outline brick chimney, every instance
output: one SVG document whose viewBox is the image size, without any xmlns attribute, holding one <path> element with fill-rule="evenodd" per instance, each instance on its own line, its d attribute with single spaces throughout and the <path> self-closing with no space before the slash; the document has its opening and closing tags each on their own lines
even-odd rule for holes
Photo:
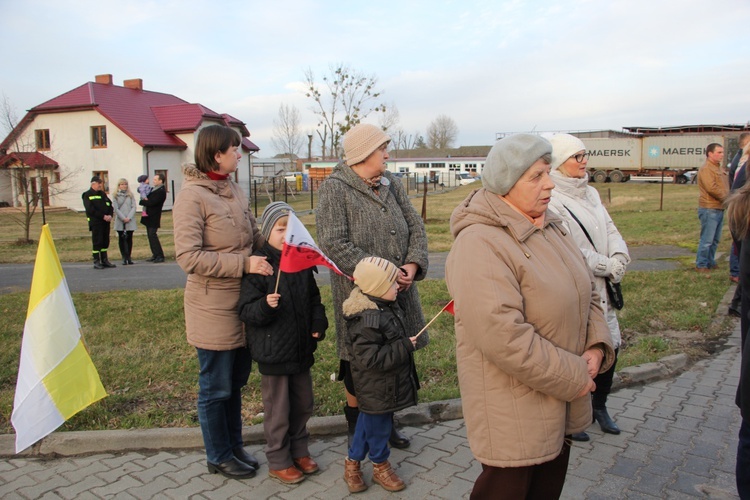
<svg viewBox="0 0 750 500">
<path fill-rule="evenodd" d="M 96 75 L 95 78 L 95 82 L 97 83 L 111 85 L 113 84 L 113 78 L 112 74 L 103 74 L 101 75 Z"/>
<path fill-rule="evenodd" d="M 134 79 L 124 80 L 123 85 L 124 87 L 142 91 L 143 89 L 143 80 L 139 78 L 138 79 Z"/>
</svg>

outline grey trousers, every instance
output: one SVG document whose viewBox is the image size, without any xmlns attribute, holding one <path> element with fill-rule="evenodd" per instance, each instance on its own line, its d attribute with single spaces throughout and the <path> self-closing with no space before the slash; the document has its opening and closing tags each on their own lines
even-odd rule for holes
<svg viewBox="0 0 750 500">
<path fill-rule="evenodd" d="M 264 435 L 267 443 L 264 450 L 267 458 L 269 469 L 276 470 L 285 469 L 293 465 L 293 459 L 309 456 L 308 442 L 309 434 L 306 425 L 313 413 L 314 403 L 311 373 L 307 371 L 293 375 L 261 375 L 261 387 L 264 410 Z"/>
</svg>

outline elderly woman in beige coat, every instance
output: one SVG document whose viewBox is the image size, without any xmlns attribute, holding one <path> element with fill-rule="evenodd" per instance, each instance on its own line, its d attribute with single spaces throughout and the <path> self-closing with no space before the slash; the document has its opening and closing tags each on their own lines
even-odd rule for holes
<svg viewBox="0 0 750 500">
<path fill-rule="evenodd" d="M 520 133 L 498 141 L 488 154 L 483 173 L 483 188 L 473 192 L 452 212 L 451 227 L 455 240 L 446 263 L 446 281 L 455 304 L 456 351 L 460 389 L 470 448 L 483 468 L 472 492 L 472 498 L 559 498 L 567 471 L 571 434 L 585 429 L 593 421 L 590 394 L 596 388 L 592 378 L 611 365 L 615 355 L 593 278 L 579 250 L 557 216 L 547 210 L 554 183 L 549 179 L 551 146 L 543 137 Z"/>
<path fill-rule="evenodd" d="M 195 165 L 188 165 L 183 170 L 185 181 L 173 207 L 174 233 L 176 260 L 188 276 L 184 294 L 185 319 L 188 343 L 196 348 L 200 367 L 199 379 L 198 414 L 206 450 L 209 472 L 236 479 L 252 477 L 259 466 L 257 460 L 243 448 L 240 389 L 247 383 L 251 367 L 251 359 L 246 347 L 246 338 L 238 312 L 241 279 L 244 273 L 272 274 L 271 266 L 263 257 L 251 256 L 253 249 L 262 246 L 264 241 L 241 188 L 232 180 L 231 175 L 236 169 L 240 158 L 240 137 L 233 129 L 214 124 L 201 130 L 195 145 Z"/>
</svg>

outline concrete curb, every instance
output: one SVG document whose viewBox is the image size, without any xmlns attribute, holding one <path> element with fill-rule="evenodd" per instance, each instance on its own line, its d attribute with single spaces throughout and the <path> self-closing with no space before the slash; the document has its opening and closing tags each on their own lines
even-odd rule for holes
<svg viewBox="0 0 750 500">
<path fill-rule="evenodd" d="M 15 454 L 15 434 L 0 435 L 0 457 L 45 457 L 82 455 L 98 453 L 116 453 L 145 451 L 198 449 L 204 447 L 200 428 L 161 428 L 155 429 L 55 432 L 18 455 Z M 629 367 L 615 373 L 612 391 L 631 386 L 644 384 L 677 375 L 688 367 L 689 359 L 685 353 L 665 357 L 656 362 Z M 417 426 L 463 418 L 462 402 L 460 398 L 420 404 L 396 413 L 396 420 L 400 425 Z M 321 436 L 340 435 L 346 433 L 346 420 L 342 415 L 335 416 L 313 417 L 307 425 L 311 436 Z M 261 423 L 243 429 L 243 439 L 248 445 L 265 441 Z M 715 318 L 723 316 L 734 293 L 734 286 L 731 286 L 717 307 Z"/>
</svg>

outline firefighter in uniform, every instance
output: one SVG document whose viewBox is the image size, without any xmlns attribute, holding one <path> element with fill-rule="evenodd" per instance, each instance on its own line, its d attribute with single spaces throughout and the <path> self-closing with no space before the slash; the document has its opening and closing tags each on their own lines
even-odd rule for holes
<svg viewBox="0 0 750 500">
<path fill-rule="evenodd" d="M 117 267 L 109 261 L 107 254 L 110 238 L 110 223 L 113 217 L 113 209 L 111 201 L 103 189 L 103 183 L 101 177 L 95 176 L 91 178 L 91 188 L 87 191 L 83 193 L 82 197 L 92 238 L 94 269 L 112 268 Z"/>
</svg>

